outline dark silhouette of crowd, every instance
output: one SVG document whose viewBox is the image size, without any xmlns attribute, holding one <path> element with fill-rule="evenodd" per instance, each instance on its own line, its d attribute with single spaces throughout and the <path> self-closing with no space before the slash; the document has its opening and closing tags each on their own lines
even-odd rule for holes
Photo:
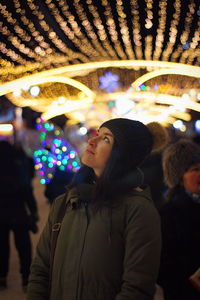
<svg viewBox="0 0 200 300">
<path fill-rule="evenodd" d="M 7 277 L 9 270 L 10 242 L 9 243 L 10 232 L 13 231 L 15 245 L 18 252 L 20 264 L 20 270 L 23 288 L 25 291 L 28 279 L 32 257 L 32 250 L 30 232 L 37 233 L 37 228 L 38 214 L 36 200 L 33 193 L 31 182 L 34 175 L 34 167 L 33 160 L 26 155 L 20 145 L 13 145 L 7 141 L 2 140 L 0 143 L 0 156 L 1 160 L 0 169 L 0 180 L 1 184 L 0 193 L 0 289 L 3 289 L 7 287 Z"/>
</svg>

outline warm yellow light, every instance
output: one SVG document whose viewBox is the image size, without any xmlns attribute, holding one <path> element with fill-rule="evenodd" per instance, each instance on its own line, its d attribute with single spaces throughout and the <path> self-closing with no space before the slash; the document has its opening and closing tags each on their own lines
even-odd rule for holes
<svg viewBox="0 0 200 300">
<path fill-rule="evenodd" d="M 47 111 L 43 113 L 41 117 L 46 121 L 56 116 L 63 114 L 69 113 L 76 110 L 80 110 L 89 107 L 89 105 L 93 103 L 92 99 L 88 98 L 88 99 L 72 101 L 69 100 L 64 103 L 64 104 L 56 106 L 54 102 L 53 104 L 48 107 Z"/>
<path fill-rule="evenodd" d="M 194 102 L 190 100 L 185 100 L 180 97 L 178 97 L 167 95 L 163 95 L 163 97 L 160 97 L 160 94 L 156 101 L 158 103 L 163 104 L 174 105 L 181 104 L 179 105 L 188 109 L 194 110 L 198 112 L 200 112 L 200 104 L 196 102 Z M 175 99 L 176 97 L 176 101 L 174 101 Z"/>
<path fill-rule="evenodd" d="M 0 124 L 0 134 L 5 135 L 12 135 L 13 133 L 13 125 L 11 124 Z"/>
<path fill-rule="evenodd" d="M 86 119 L 87 122 L 101 122 L 112 114 L 116 114 L 109 109 L 107 103 L 111 99 L 116 100 L 118 95 L 120 96 L 125 94 L 130 99 L 135 102 L 135 108 L 131 112 L 131 116 L 150 121 L 155 120 L 162 122 L 170 122 L 176 118 L 182 119 L 188 122 L 190 118 L 189 114 L 179 108 L 179 104 L 184 109 L 190 109 L 200 111 L 200 104 L 189 99 L 184 99 L 180 97 L 155 92 L 133 91 L 114 93 L 96 93 L 80 82 L 71 78 L 75 76 L 83 76 L 101 67 L 101 69 L 110 67 L 119 68 L 121 67 L 131 69 L 146 68 L 150 70 L 154 70 L 137 79 L 132 85 L 136 87 L 146 81 L 157 76 L 168 74 L 175 74 L 195 77 L 200 78 L 200 68 L 195 66 L 183 64 L 160 61 L 132 60 L 121 60 L 117 61 L 105 61 L 70 65 L 65 67 L 52 69 L 27 76 L 0 85 L 0 95 L 12 92 L 16 90 L 24 89 L 25 84 L 30 86 L 53 82 L 58 82 L 72 86 L 78 89 L 83 98 L 68 95 L 65 99 L 59 95 L 52 99 L 52 95 L 46 98 L 25 98 L 21 96 L 15 97 L 12 94 L 9 96 L 14 104 L 18 106 L 29 106 L 33 109 L 43 113 L 42 117 L 46 120 L 58 115 L 65 114 L 73 119 L 80 120 Z M 92 110 L 95 110 L 96 116 L 90 116 Z M 173 111 L 170 110 L 169 105 L 174 107 Z M 102 112 L 99 108 L 102 103 Z"/>
<path fill-rule="evenodd" d="M 189 121 L 191 120 L 191 115 L 189 113 L 181 112 L 175 112 L 171 114 L 171 115 L 177 119 L 181 119 L 188 122 Z"/>
<path fill-rule="evenodd" d="M 174 69 L 175 68 L 170 69 L 166 69 L 156 70 L 148 73 L 140 77 L 131 84 L 134 88 L 138 87 L 139 86 L 143 83 L 149 80 L 150 79 L 154 78 L 158 76 L 172 74 L 183 75 L 193 77 L 200 78 L 200 69 L 199 67 L 195 67 L 191 73 L 191 69 L 186 68 Z"/>
<path fill-rule="evenodd" d="M 80 90 L 85 93 L 88 97 L 94 97 L 94 93 L 86 86 L 78 81 L 68 77 L 62 76 L 50 76 L 46 77 L 46 76 L 43 77 L 42 71 L 41 73 L 37 73 L 37 77 L 33 76 L 32 78 L 32 75 L 21 78 L 2 85 L 0 87 L 0 95 L 6 94 L 15 90 L 23 87 L 24 83 L 31 85 L 46 83 L 51 82 L 58 82 L 70 85 Z"/>
<path fill-rule="evenodd" d="M 192 74 L 192 76 L 199 76 L 200 68 L 195 66 L 185 64 L 168 62 L 161 61 L 135 60 L 114 60 L 112 61 L 106 61 L 86 63 L 79 64 L 62 67 L 40 72 L 11 81 L 0 85 L 0 96 L 12 92 L 16 88 L 23 88 L 23 85 L 28 83 L 33 84 L 38 84 L 40 78 L 47 78 L 56 75 L 63 74 L 63 73 L 67 76 L 61 76 L 64 78 L 68 78 L 76 76 L 82 76 L 81 72 L 84 74 L 93 70 L 101 68 L 115 67 L 114 68 L 122 67 L 135 69 L 134 68 L 145 68 L 149 67 L 156 68 L 165 68 L 167 73 L 168 68 L 176 71 L 177 69 L 182 71 Z M 49 81 L 43 81 L 46 82 L 51 82 Z"/>
<path fill-rule="evenodd" d="M 200 104 L 196 102 L 189 100 L 185 100 L 178 96 L 174 96 L 169 94 L 165 94 L 161 93 L 157 94 L 152 92 L 145 92 L 137 91 L 139 92 L 134 91 L 128 93 L 128 97 L 132 99 L 137 102 L 141 102 L 141 100 L 151 103 L 163 104 L 170 105 L 178 105 L 182 108 L 195 110 L 196 111 L 200 111 Z M 107 101 L 114 100 L 122 95 L 121 91 L 120 93 L 112 93 L 104 95 L 105 94 L 97 95 L 95 102 L 102 102 L 104 101 L 107 102 Z"/>
<path fill-rule="evenodd" d="M 76 112 L 71 112 L 70 114 L 70 118 L 74 118 L 72 119 L 76 120 L 76 123 L 81 122 L 85 122 L 86 120 L 86 115 L 79 111 L 74 111 Z"/>
</svg>

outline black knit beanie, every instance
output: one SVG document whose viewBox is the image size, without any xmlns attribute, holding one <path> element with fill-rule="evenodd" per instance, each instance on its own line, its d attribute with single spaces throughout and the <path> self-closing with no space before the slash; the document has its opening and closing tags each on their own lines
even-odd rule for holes
<svg viewBox="0 0 200 300">
<path fill-rule="evenodd" d="M 130 169 L 138 167 L 143 161 L 146 157 L 151 152 L 153 144 L 153 138 L 151 133 L 149 129 L 142 123 L 138 121 L 122 118 L 115 118 L 117 119 L 112 119 L 105 122 L 100 127 L 105 127 L 109 129 L 112 133 L 120 153 L 120 157 L 123 161 Z"/>
</svg>

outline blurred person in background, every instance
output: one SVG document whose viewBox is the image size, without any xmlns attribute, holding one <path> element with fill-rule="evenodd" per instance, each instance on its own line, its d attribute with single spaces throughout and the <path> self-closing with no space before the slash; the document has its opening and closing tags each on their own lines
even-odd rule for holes
<svg viewBox="0 0 200 300">
<path fill-rule="evenodd" d="M 179 141 L 169 145 L 164 151 L 162 160 L 165 184 L 168 186 L 167 202 L 162 208 L 160 212 L 161 216 L 162 238 L 163 242 L 162 249 L 160 273 L 158 282 L 164 290 L 165 300 L 200 300 L 200 209 L 200 146 L 187 139 L 180 139 Z"/>
<path fill-rule="evenodd" d="M 144 182 L 149 185 L 151 192 L 152 198 L 156 207 L 158 210 L 162 207 L 164 200 L 164 195 L 166 191 L 167 187 L 164 183 L 163 173 L 162 164 L 162 152 L 160 151 L 158 152 L 152 153 L 143 163 L 140 168 L 144 174 Z"/>
<path fill-rule="evenodd" d="M 51 205 L 56 197 L 66 192 L 67 188 L 67 185 L 71 182 L 74 175 L 75 174 L 71 171 L 65 170 L 63 171 L 58 168 L 60 167 L 56 167 L 53 177 L 49 183 L 45 185 L 45 191 L 44 193 L 47 199 L 48 199 L 48 203 Z"/>
<path fill-rule="evenodd" d="M 26 290 L 27 283 L 30 270 L 31 258 L 31 243 L 29 230 L 36 234 L 37 230 L 37 226 L 36 223 L 38 219 L 37 206 L 32 187 L 31 180 L 34 174 L 33 169 L 33 164 L 19 145 L 16 146 L 12 145 L 7 141 L 0 141 L 0 155 L 1 159 L 0 170 L 0 181 L 1 185 L 0 192 L 0 289 L 3 289 L 7 288 L 7 278 L 9 270 L 10 242 L 9 242 L 11 230 L 13 232 L 15 245 L 19 255 L 20 269 L 23 289 Z"/>
</svg>

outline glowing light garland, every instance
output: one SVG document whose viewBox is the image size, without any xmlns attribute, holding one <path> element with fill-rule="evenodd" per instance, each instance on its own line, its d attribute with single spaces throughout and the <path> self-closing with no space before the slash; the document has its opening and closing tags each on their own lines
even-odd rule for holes
<svg viewBox="0 0 200 300">
<path fill-rule="evenodd" d="M 163 53 L 163 58 L 166 60 L 168 60 L 169 56 L 172 52 L 172 50 L 177 39 L 177 32 L 178 34 L 177 25 L 179 24 L 180 20 L 181 5 L 181 1 L 180 0 L 176 0 L 174 3 L 174 7 L 175 11 L 174 15 L 174 19 L 172 19 L 170 29 L 169 36 L 170 34 L 169 42 L 164 52 Z M 178 57 L 172 55 L 172 61 L 175 61 L 175 57 L 177 58 Z"/>
<path fill-rule="evenodd" d="M 89 11 L 92 15 L 94 19 L 93 23 L 97 30 L 98 36 L 103 46 L 107 53 L 108 57 L 110 57 L 114 59 L 116 59 L 116 54 L 112 47 L 111 46 L 107 37 L 107 35 L 101 19 L 101 15 L 99 15 L 98 11 L 96 6 L 94 6 L 91 0 L 86 0 L 86 2 L 88 5 L 88 9 Z"/>
<path fill-rule="evenodd" d="M 77 36 L 79 46 L 81 46 L 81 43 L 82 41 L 85 46 L 86 53 L 88 53 L 87 51 L 91 51 L 89 53 L 91 53 L 92 57 L 96 58 L 99 55 L 95 48 L 94 43 L 91 43 L 93 42 L 89 40 L 82 31 L 80 26 L 79 26 L 72 13 L 70 12 L 69 7 L 63 0 L 56 0 L 57 3 L 59 7 L 60 7 L 63 14 L 66 18 L 70 25 L 72 29 L 72 35 L 76 35 L 76 38 Z"/>
<path fill-rule="evenodd" d="M 183 75 L 187 76 L 200 78 L 200 68 L 194 69 L 192 75 L 190 71 L 186 69 L 187 70 L 181 69 L 175 69 L 171 68 L 173 69 L 164 69 L 158 70 L 151 72 L 148 73 L 144 75 L 139 78 L 134 82 L 132 84 L 133 87 L 137 87 L 148 80 L 152 78 L 154 78 L 158 76 L 170 74 L 174 74 Z"/>
<path fill-rule="evenodd" d="M 79 0 L 74 0 L 73 3 L 74 7 L 79 18 L 81 22 L 81 24 L 84 28 L 85 29 L 88 36 L 90 37 L 91 41 L 92 44 L 96 46 L 94 47 L 97 49 L 101 56 L 106 57 L 107 57 L 107 53 L 103 47 L 102 46 L 93 28 L 88 19 L 83 7 L 80 2 Z"/>
<path fill-rule="evenodd" d="M 109 1 L 105 0 L 102 0 L 102 6 L 104 7 L 105 11 L 104 15 L 106 20 L 106 24 L 112 41 L 114 45 L 115 50 L 120 58 L 125 59 L 125 54 L 123 48 L 122 48 L 121 44 L 118 43 L 119 35 L 116 29 L 116 25 L 113 17 L 112 10 L 111 6 L 110 5 Z"/>
<path fill-rule="evenodd" d="M 145 10 L 147 15 L 147 18 L 145 20 L 146 24 L 145 25 L 146 29 L 151 29 L 153 25 L 153 10 L 152 12 L 153 4 L 153 0 L 146 0 L 146 6 Z M 152 52 L 153 48 L 152 47 L 153 43 L 153 39 L 152 35 L 148 34 L 145 38 L 145 46 L 144 55 L 146 60 L 150 60 L 152 56 Z"/>
<path fill-rule="evenodd" d="M 87 56 L 90 55 L 90 56 L 95 58 L 95 56 L 97 56 L 96 52 L 95 52 L 84 38 L 82 40 L 79 36 L 77 37 L 75 33 L 77 32 L 73 32 L 67 24 L 66 22 L 60 14 L 58 8 L 57 10 L 55 3 L 54 5 L 53 1 L 47 0 L 45 1 L 49 9 L 52 13 L 58 24 L 60 24 L 60 26 L 63 31 L 70 40 L 74 43 L 76 47 L 81 48 L 84 55 L 86 55 L 86 58 L 85 56 L 84 61 L 88 61 Z"/>
<path fill-rule="evenodd" d="M 129 29 L 128 27 L 126 18 L 127 18 L 126 14 L 124 12 L 124 8 L 121 0 L 117 0 L 116 4 L 116 8 L 118 16 L 119 24 L 120 28 L 120 32 L 122 36 L 122 38 L 125 48 L 128 58 L 129 59 L 134 59 L 135 57 L 135 55 L 133 51 L 130 38 Z"/>
<path fill-rule="evenodd" d="M 133 68 L 138 66 L 142 66 L 155 68 L 159 65 L 161 69 L 150 72 L 137 79 L 133 84 L 136 89 L 145 81 L 160 75 L 169 74 L 180 74 L 182 75 L 200 77 L 200 68 L 193 66 L 184 65 L 175 63 L 148 61 L 109 61 L 105 62 L 100 62 L 76 65 L 50 70 L 24 77 L 0 86 L 0 94 L 12 92 L 16 95 L 8 98 L 15 104 L 19 106 L 29 106 L 38 111 L 43 112 L 43 118 L 47 120 L 57 115 L 65 113 L 70 115 L 74 112 L 78 110 L 80 111 L 85 109 L 97 101 L 98 95 L 81 83 L 71 78 L 61 75 L 62 74 L 69 74 L 73 75 L 73 72 L 77 72 L 81 75 L 81 71 L 94 70 L 98 68 L 109 67 L 109 66 L 116 67 L 124 66 Z M 30 86 L 49 82 L 60 82 L 74 87 L 82 91 L 82 98 L 78 97 L 70 96 L 63 103 L 59 103 L 59 99 L 53 98 L 40 98 L 36 99 L 26 98 L 22 98 L 21 91 L 17 97 L 15 92 L 20 90 L 18 89 L 23 89 L 25 84 Z M 190 108 L 199 111 L 199 104 L 195 105 L 190 103 Z M 156 96 L 150 95 L 153 99 Z"/>
<path fill-rule="evenodd" d="M 13 125 L 11 124 L 0 124 L 0 135 L 12 135 L 13 133 Z"/>
<path fill-rule="evenodd" d="M 120 67 L 139 68 L 149 68 L 147 67 L 156 68 L 169 68 L 182 69 L 187 71 L 191 71 L 191 75 L 194 72 L 199 74 L 200 70 L 199 67 L 176 63 L 157 61 L 133 60 L 122 60 L 120 61 L 106 61 L 81 64 L 67 66 L 65 67 L 57 68 L 31 75 L 18 79 L 12 81 L 1 85 L 0 88 L 0 95 L 3 95 L 13 91 L 13 89 L 22 85 L 26 83 L 32 82 L 32 84 L 40 78 L 56 75 L 64 73 L 68 76 L 72 77 L 78 74 L 81 75 L 81 72 L 89 71 L 102 68 L 107 68 L 112 67 L 116 68 Z"/>
<path fill-rule="evenodd" d="M 53 123 L 44 122 L 41 118 L 37 122 L 37 128 L 40 132 L 41 149 L 39 149 L 34 152 L 34 156 L 35 168 L 38 172 L 40 179 L 40 184 L 48 184 L 51 180 L 53 178 L 56 167 L 62 171 L 66 171 L 75 172 L 80 168 L 80 161 L 78 157 L 77 151 L 75 151 L 69 143 L 63 138 L 62 133 L 60 129 L 54 127 Z"/>
<path fill-rule="evenodd" d="M 3 20 L 0 32 L 5 37 L 8 42 L 2 41 L 0 44 L 0 50 L 8 60 L 18 64 L 24 65 L 28 62 L 40 62 L 40 68 L 50 65 L 56 65 L 63 64 L 64 60 L 57 61 L 52 59 L 51 55 L 57 57 L 65 54 L 65 64 L 83 62 L 88 62 L 92 60 L 123 59 L 135 59 L 162 60 L 179 61 L 183 63 L 198 65 L 200 58 L 198 46 L 200 25 L 198 21 L 194 22 L 194 19 L 198 17 L 199 4 L 197 0 L 189 0 L 186 4 L 184 0 L 175 0 L 173 3 L 173 11 L 167 1 L 163 0 L 145 0 L 145 4 L 137 0 L 131 0 L 128 2 L 124 0 L 118 0 L 114 3 L 109 0 L 103 0 L 99 1 L 93 0 L 75 0 L 70 2 L 54 0 L 45 0 L 43 4 L 38 0 L 27 0 L 24 6 L 22 0 L 13 0 L 8 3 L 0 4 L 0 14 Z M 153 7 L 158 7 L 157 19 L 153 11 Z M 184 27 L 179 24 L 183 22 Z M 63 39 L 66 35 L 66 41 Z M 150 30 L 154 27 L 154 31 Z M 156 31 L 156 35 L 152 34 Z"/>
<path fill-rule="evenodd" d="M 137 0 L 132 0 L 130 1 L 131 9 L 131 13 L 133 17 L 132 20 L 133 31 L 133 35 L 135 47 L 136 59 L 141 60 L 143 57 L 141 47 L 142 46 L 141 39 L 142 39 L 141 34 L 141 30 L 139 14 L 139 5 Z"/>
<path fill-rule="evenodd" d="M 167 5 L 167 1 L 162 0 L 159 4 L 159 8 L 160 8 L 158 13 L 160 17 L 159 20 L 159 24 L 158 26 L 156 39 L 155 46 L 156 46 L 155 51 L 153 57 L 154 60 L 158 60 L 160 59 L 160 55 L 162 51 L 162 48 L 164 39 L 164 32 L 166 24 L 166 15 L 167 17 L 166 11 Z M 166 50 L 163 51 L 165 53 Z M 163 59 L 166 60 L 166 58 Z"/>
<path fill-rule="evenodd" d="M 146 69 L 148 73 L 142 76 L 143 70 L 139 75 L 139 79 L 134 74 L 132 85 L 135 89 L 133 94 L 136 95 L 138 87 L 145 87 L 145 82 L 158 76 L 171 75 L 167 77 L 172 79 L 174 75 L 182 75 L 199 78 L 200 51 L 198 47 L 199 43 L 200 21 L 195 19 L 199 11 L 199 3 L 195 0 L 191 0 L 186 3 L 184 0 L 174 0 L 172 13 L 167 1 L 144 0 L 142 3 L 138 0 L 118 0 L 114 2 L 109 0 L 76 0 L 72 1 L 56 0 L 46 0 L 42 2 L 38 0 L 29 0 L 25 3 L 21 0 L 13 0 L 6 4 L 0 4 L 1 27 L 0 32 L 2 39 L 0 43 L 0 50 L 2 54 L 0 61 L 0 72 L 1 78 L 0 95 L 8 94 L 8 98 L 18 106 L 29 106 L 38 111 L 43 112 L 44 117 L 48 119 L 55 115 L 63 113 L 76 115 L 78 108 L 82 112 L 98 102 L 98 91 L 92 91 L 94 85 L 87 86 L 87 81 L 80 83 L 79 78 L 93 72 L 94 76 L 94 81 L 98 81 L 96 70 L 107 68 L 125 68 L 135 70 Z M 69 91 L 65 97 L 64 103 L 59 103 L 59 98 L 62 94 L 44 93 L 36 97 L 32 97 L 23 91 L 24 86 L 42 85 L 45 92 L 45 86 L 56 84 L 58 82 L 69 86 Z M 187 108 L 199 111 L 199 103 L 192 101 L 185 103 Z M 182 118 L 188 119 L 187 112 L 183 117 Z M 107 112 L 101 115 L 103 119 Z M 108 111 L 113 110 L 109 106 Z"/>
<path fill-rule="evenodd" d="M 45 41 L 44 42 L 44 37 L 39 33 L 34 24 L 31 20 L 27 18 L 25 9 L 22 8 L 19 0 L 14 0 L 13 2 L 17 13 L 20 15 L 20 19 L 23 24 L 26 28 L 26 30 L 28 29 L 30 35 L 26 34 L 26 32 L 22 29 L 20 27 L 20 35 L 27 36 L 27 38 L 26 39 L 34 41 L 39 48 L 37 48 L 35 47 L 37 54 L 39 51 L 39 55 L 43 56 L 48 55 L 55 53 L 55 50 L 50 47 L 50 44 Z"/>
</svg>

